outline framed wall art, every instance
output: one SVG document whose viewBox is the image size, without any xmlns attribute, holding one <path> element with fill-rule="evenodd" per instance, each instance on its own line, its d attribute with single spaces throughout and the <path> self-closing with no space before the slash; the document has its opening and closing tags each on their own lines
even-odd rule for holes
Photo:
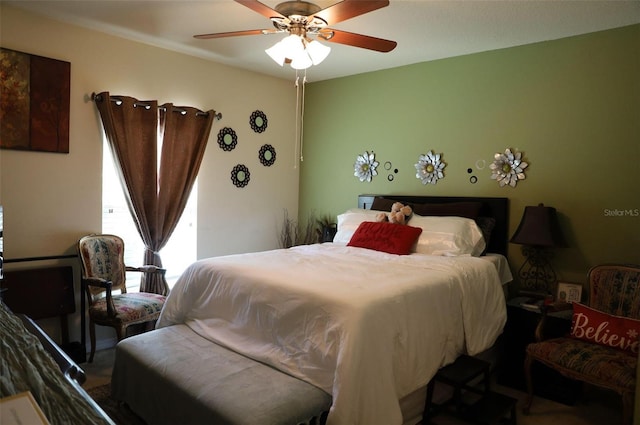
<svg viewBox="0 0 640 425">
<path fill-rule="evenodd" d="M 265 114 L 261 110 L 256 110 L 251 114 L 250 119 L 250 125 L 254 132 L 259 133 L 263 133 L 266 129 L 268 124 L 268 120 Z"/>
<path fill-rule="evenodd" d="M 217 139 L 218 141 L 219 147 L 225 151 L 229 151 L 233 150 L 237 146 L 238 140 L 237 134 L 232 128 L 228 127 L 223 127 L 218 133 Z"/>
<path fill-rule="evenodd" d="M 69 153 L 70 79 L 70 63 L 3 48 L 0 48 L 0 72 L 2 76 L 0 91 L 0 148 L 9 149 Z"/>
<path fill-rule="evenodd" d="M 581 302 L 582 292 L 582 284 L 567 283 L 563 282 L 558 282 L 557 301 L 570 303 L 575 302 Z"/>
</svg>

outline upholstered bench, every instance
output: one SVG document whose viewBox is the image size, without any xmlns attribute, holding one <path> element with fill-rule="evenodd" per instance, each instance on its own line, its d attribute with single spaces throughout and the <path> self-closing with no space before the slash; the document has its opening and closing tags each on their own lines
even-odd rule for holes
<svg viewBox="0 0 640 425">
<path fill-rule="evenodd" d="M 331 396 L 317 387 L 232 351 L 201 337 L 185 325 L 175 325 L 125 339 L 117 344 L 112 380 L 112 397 L 127 404 L 132 410 L 149 424 L 171 424 L 278 425 L 314 424 L 322 422 L 331 404 Z"/>
</svg>

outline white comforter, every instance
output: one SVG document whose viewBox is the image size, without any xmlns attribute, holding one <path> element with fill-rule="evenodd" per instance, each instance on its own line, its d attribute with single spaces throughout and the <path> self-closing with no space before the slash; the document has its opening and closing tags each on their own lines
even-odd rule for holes
<svg viewBox="0 0 640 425">
<path fill-rule="evenodd" d="M 416 254 L 400 256 L 328 243 L 264 252 L 212 258 L 196 262 L 186 270 L 170 293 L 158 322 L 158 327 L 184 323 L 202 336 L 309 382 L 332 394 L 333 402 L 327 424 L 373 424 L 390 425 L 403 423 L 398 399 L 426 384 L 439 368 L 451 362 L 461 353 L 475 354 L 491 346 L 503 329 L 506 311 L 501 278 L 494 261 L 472 257 L 444 257 Z"/>
</svg>

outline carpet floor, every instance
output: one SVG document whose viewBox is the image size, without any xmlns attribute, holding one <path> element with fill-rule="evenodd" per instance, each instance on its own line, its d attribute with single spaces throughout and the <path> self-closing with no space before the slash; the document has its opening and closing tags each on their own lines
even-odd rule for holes
<svg viewBox="0 0 640 425">
<path fill-rule="evenodd" d="M 111 387 L 109 383 L 88 389 L 87 392 L 117 425 L 145 425 L 145 422 L 125 405 L 111 398 Z"/>
<path fill-rule="evenodd" d="M 554 425 L 558 424 L 569 425 L 613 425 L 619 423 L 618 409 L 604 408 L 596 402 L 590 405 L 573 407 L 561 405 L 542 399 L 537 399 L 537 414 L 524 417 L 518 409 L 517 416 L 517 423 L 521 425 Z M 125 405 L 111 398 L 110 382 L 88 389 L 88 393 L 117 425 L 145 425 L 147 424 Z M 464 425 L 462 421 L 446 414 L 440 414 L 428 424 L 437 425 Z M 422 423 L 418 425 L 426 425 Z"/>
</svg>

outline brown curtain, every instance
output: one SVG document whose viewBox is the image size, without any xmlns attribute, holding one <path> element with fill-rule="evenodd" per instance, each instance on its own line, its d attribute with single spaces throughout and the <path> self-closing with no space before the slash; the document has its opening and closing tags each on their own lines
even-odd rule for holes
<svg viewBox="0 0 640 425">
<path fill-rule="evenodd" d="M 159 252 L 166 244 L 175 228 L 184 209 L 198 172 L 215 115 L 213 110 L 203 112 L 193 107 L 175 107 L 171 104 L 158 105 L 157 101 L 142 101 L 126 96 L 110 96 L 108 92 L 102 92 L 94 97 L 111 150 L 114 156 L 129 207 L 138 231 L 145 245 L 144 264 L 163 267 Z M 169 289 L 164 276 L 151 275 L 142 277 L 140 291 L 166 295 Z M 158 147 L 161 141 L 160 165 L 158 169 Z"/>
</svg>

